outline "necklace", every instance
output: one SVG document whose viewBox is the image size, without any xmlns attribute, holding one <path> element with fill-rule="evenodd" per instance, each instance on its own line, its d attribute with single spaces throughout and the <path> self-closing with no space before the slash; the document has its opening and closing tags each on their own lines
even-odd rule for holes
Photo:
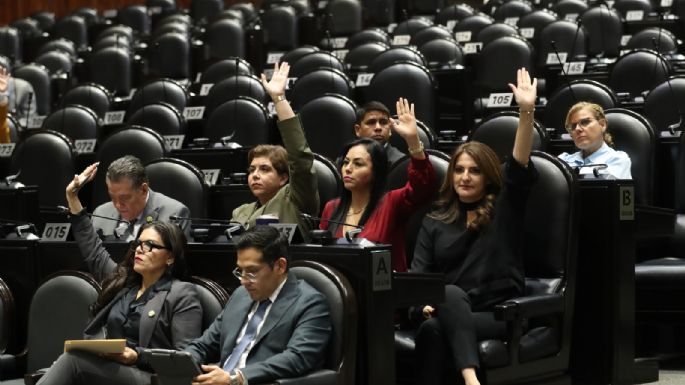
<svg viewBox="0 0 685 385">
<path fill-rule="evenodd" d="M 361 207 L 358 211 L 354 211 L 350 210 L 346 216 L 350 216 L 360 214 L 364 210 L 366 206 Z"/>
</svg>

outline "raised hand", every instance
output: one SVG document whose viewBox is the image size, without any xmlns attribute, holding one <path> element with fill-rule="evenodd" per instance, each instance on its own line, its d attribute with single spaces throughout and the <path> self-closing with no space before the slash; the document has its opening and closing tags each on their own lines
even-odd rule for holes
<svg viewBox="0 0 685 385">
<path fill-rule="evenodd" d="M 264 87 L 269 95 L 273 99 L 277 96 L 284 95 L 288 78 L 289 66 L 287 62 L 280 63 L 280 67 L 278 63 L 274 63 L 274 70 L 270 81 L 267 81 L 265 74 L 261 73 L 261 81 Z"/>
<path fill-rule="evenodd" d="M 529 72 L 524 68 L 517 69 L 517 85 L 508 84 L 514 95 L 516 101 L 520 108 L 529 111 L 534 108 L 535 104 L 537 89 L 537 78 L 531 79 Z"/>
<path fill-rule="evenodd" d="M 396 102 L 396 109 L 398 118 L 395 120 L 391 119 L 392 125 L 392 129 L 398 134 L 406 140 L 412 138 L 417 138 L 417 128 L 414 110 L 414 103 L 410 104 L 407 99 L 401 98 Z"/>
<path fill-rule="evenodd" d="M 75 175 L 73 179 L 69 184 L 66 189 L 68 194 L 70 193 L 75 194 L 86 183 L 93 179 L 96 173 L 99 162 L 97 162 L 90 165 L 79 175 Z"/>
<path fill-rule="evenodd" d="M 5 68 L 0 67 L 0 93 L 4 94 L 5 93 L 6 93 L 8 89 L 10 76 L 7 69 Z"/>
</svg>

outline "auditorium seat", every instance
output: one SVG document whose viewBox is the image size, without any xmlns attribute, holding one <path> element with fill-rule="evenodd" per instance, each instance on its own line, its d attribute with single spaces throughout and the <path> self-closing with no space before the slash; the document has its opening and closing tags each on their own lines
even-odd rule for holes
<svg viewBox="0 0 685 385">
<path fill-rule="evenodd" d="M 474 40 L 478 42 L 482 42 L 484 46 L 497 39 L 501 37 L 510 36 L 520 36 L 516 27 L 502 22 L 496 22 L 486 26 L 477 33 Z M 512 0 L 513 2 L 518 0 Z"/>
<path fill-rule="evenodd" d="M 63 52 L 69 55 L 73 62 L 77 59 L 78 53 L 75 44 L 70 40 L 63 38 L 58 38 L 56 39 L 52 39 L 41 45 L 37 53 L 38 56 L 51 51 L 56 51 Z"/>
<path fill-rule="evenodd" d="M 271 8 L 265 11 L 261 18 L 263 28 L 267 37 L 266 46 L 267 51 L 287 51 L 295 48 L 299 45 L 298 28 L 298 17 L 294 8 L 290 6 L 286 5 Z"/>
<path fill-rule="evenodd" d="M 90 108 L 80 105 L 68 105 L 51 113 L 43 122 L 41 129 L 56 131 L 63 134 L 73 141 L 85 139 L 98 139 L 101 134 L 101 122 L 97 115 Z"/>
<path fill-rule="evenodd" d="M 333 161 L 337 159 L 344 145 L 356 139 L 354 132 L 354 125 L 356 121 L 356 103 L 350 99 L 336 94 L 326 94 L 312 100 L 300 108 L 299 113 L 307 141 L 313 152 L 320 154 Z"/>
<path fill-rule="evenodd" d="M 674 33 L 664 28 L 654 27 L 643 29 L 633 34 L 626 45 L 626 49 L 636 49 L 640 48 L 654 50 L 664 55 L 673 54 L 678 51 L 678 39 Z"/>
<path fill-rule="evenodd" d="M 512 1 L 505 2 L 496 9 L 493 15 L 494 19 L 499 22 L 503 22 L 510 18 L 515 18 L 519 20 L 526 15 L 534 11 L 531 3 L 527 1 L 519 0 L 510 0 Z"/>
<path fill-rule="evenodd" d="M 538 180 L 533 184 L 528 200 L 524 222 L 524 250 L 525 292 L 520 298 L 513 298 L 495 306 L 494 311 L 495 319 L 506 322 L 508 335 L 504 338 L 479 341 L 480 381 L 489 385 L 543 383 L 570 384 L 569 364 L 576 278 L 575 273 L 576 247 L 578 239 L 578 203 L 577 182 L 571 169 L 557 158 L 546 153 L 534 152 L 530 158 L 539 174 Z M 414 361 L 410 355 L 414 348 L 413 331 L 398 331 L 395 336 L 399 369 L 409 373 Z"/>
<path fill-rule="evenodd" d="M 269 128 L 271 124 L 271 120 L 265 107 L 261 102 L 253 98 L 245 96 L 237 96 L 237 97 L 227 101 L 219 105 L 210 112 L 206 112 L 207 116 L 203 133 L 205 137 L 209 138 L 210 143 L 221 143 L 226 144 L 230 142 L 238 144 L 242 146 L 252 146 L 264 143 L 269 143 Z"/>
<path fill-rule="evenodd" d="M 81 105 L 90 108 L 101 120 L 109 110 L 112 102 L 112 96 L 106 88 L 96 83 L 83 83 L 67 91 L 63 96 L 61 100 L 61 106 L 64 107 L 68 105 Z"/>
<path fill-rule="evenodd" d="M 254 72 L 250 63 L 244 59 L 236 57 L 233 57 L 222 60 L 216 62 L 207 67 L 202 73 L 200 80 L 200 83 L 205 84 L 215 84 L 232 76 L 239 75 L 252 75 Z"/>
<path fill-rule="evenodd" d="M 289 97 L 291 104 L 296 111 L 308 102 L 319 97 L 327 93 L 335 93 L 349 98 L 353 98 L 354 85 L 344 72 L 330 68 L 321 68 L 305 74 L 297 79 L 289 91 Z"/>
<path fill-rule="evenodd" d="M 376 42 L 385 44 L 389 46 L 391 41 L 389 36 L 387 32 L 379 28 L 367 28 L 352 35 L 347 41 L 344 48 L 351 50 L 358 46 L 368 43 Z"/>
<path fill-rule="evenodd" d="M 148 177 L 149 184 L 154 191 L 159 192 L 184 204 L 190 210 L 190 217 L 207 218 L 207 188 L 204 178 L 204 174 L 194 166 L 187 162 L 178 159 L 170 158 L 160 158 L 151 161 L 145 164 L 145 171 Z"/>
<path fill-rule="evenodd" d="M 349 67 L 350 72 L 354 72 L 367 71 L 369 66 L 375 57 L 384 52 L 390 48 L 388 44 L 381 42 L 373 41 L 375 42 L 369 42 L 357 45 L 350 49 L 344 59 L 345 65 Z"/>
<path fill-rule="evenodd" d="M 221 0 L 192 0 L 190 3 L 190 14 L 193 19 L 197 23 L 201 25 L 205 25 L 224 9 L 224 2 Z"/>
<path fill-rule="evenodd" d="M 224 18 L 212 22 L 206 28 L 204 38 L 205 48 L 208 53 L 207 60 L 226 59 L 233 57 L 245 57 L 247 50 L 245 43 L 245 27 L 237 20 Z"/>
<path fill-rule="evenodd" d="M 163 136 L 172 135 L 185 135 L 186 131 L 187 123 L 181 112 L 177 108 L 170 104 L 165 102 L 156 102 L 158 103 L 147 104 L 129 115 L 126 120 L 126 123 L 132 126 L 141 126 L 149 128 Z"/>
<path fill-rule="evenodd" d="M 434 25 L 427 28 L 421 30 L 415 34 L 411 37 L 410 44 L 416 47 L 420 47 L 426 43 L 435 39 L 442 38 L 446 38 L 450 39 L 454 37 L 452 31 L 445 26 L 441 25 Z"/>
<path fill-rule="evenodd" d="M 23 58 L 23 43 L 19 32 L 16 28 L 9 26 L 0 27 L 0 55 L 10 58 L 11 61 L 17 61 L 21 62 Z"/>
<path fill-rule="evenodd" d="M 464 64 L 464 55 L 462 47 L 453 39 L 442 38 L 429 41 L 418 48 L 424 57 L 427 63 L 427 67 L 431 69 L 440 69 L 444 67 L 454 68 L 455 67 Z"/>
<path fill-rule="evenodd" d="M 403 62 L 412 62 L 417 64 L 420 66 L 426 66 L 426 60 L 418 49 L 407 46 L 396 46 L 385 50 L 374 57 L 368 68 L 368 72 L 376 73 L 376 74 L 396 63 Z"/>
<path fill-rule="evenodd" d="M 130 27 L 140 35 L 143 36 L 148 36 L 151 31 L 151 20 L 146 7 L 143 5 L 134 5 L 136 4 L 126 6 L 118 10 L 117 19 L 119 23 Z"/>
<path fill-rule="evenodd" d="M 35 292 L 31 300 L 28 317 L 28 332 L 26 346 L 22 352 L 16 355 L 0 355 L 0 361 L 3 365 L 1 372 L 2 376 L 0 384 L 15 385 L 24 385 L 24 374 L 28 374 L 27 383 L 34 384 L 38 376 L 30 376 L 39 370 L 50 367 L 63 351 L 65 340 L 76 339 L 82 339 L 84 329 L 91 317 L 90 307 L 96 300 L 100 291 L 100 286 L 90 274 L 74 271 L 64 271 L 51 276 L 42 283 Z"/>
<path fill-rule="evenodd" d="M 454 21 L 458 22 L 469 16 L 475 15 L 476 11 L 471 5 L 464 3 L 454 3 L 440 9 L 436 16 L 435 20 L 436 24 L 448 25 L 448 21 Z"/>
<path fill-rule="evenodd" d="M 585 12 L 589 7 L 588 3 L 583 0 L 559 0 L 552 5 L 552 9 L 558 16 L 559 20 L 564 20 L 575 21 L 580 18 L 579 16 Z"/>
<path fill-rule="evenodd" d="M 188 105 L 189 95 L 185 87 L 172 79 L 160 78 L 149 82 L 136 90 L 130 101 L 128 112 L 133 113 L 145 106 L 151 104 L 162 102 L 168 103 L 181 113 Z"/>
<path fill-rule="evenodd" d="M 586 101 L 598 104 L 605 109 L 616 107 L 619 105 L 618 98 L 610 88 L 603 84 L 593 80 L 575 80 L 558 88 L 549 98 L 545 108 L 544 121 L 545 128 L 553 128 L 557 136 L 567 133 L 565 129 L 565 118 L 571 106 L 581 101 Z"/>
<path fill-rule="evenodd" d="M 12 347 L 16 340 L 16 331 L 15 327 L 16 323 L 16 314 L 14 297 L 7 283 L 0 277 L 0 356 L 7 353 L 7 349 Z"/>
<path fill-rule="evenodd" d="M 107 88 L 110 92 L 118 96 L 126 96 L 130 94 L 133 82 L 131 53 L 124 48 L 112 47 L 107 47 L 92 53 L 88 61 L 88 65 L 90 81 L 100 84 Z"/>
<path fill-rule="evenodd" d="M 548 57 L 552 54 L 556 60 L 552 60 L 558 68 L 558 59 L 555 54 L 559 53 L 559 55 L 566 54 L 566 62 L 577 61 L 584 61 L 587 59 L 586 36 L 585 30 L 577 23 L 566 20 L 559 20 L 551 23 L 544 27 L 538 34 L 538 48 L 536 65 L 541 68 L 547 65 Z"/>
<path fill-rule="evenodd" d="M 479 31 L 488 25 L 494 23 L 494 19 L 485 14 L 479 13 L 467 17 L 461 20 L 454 28 L 454 33 L 462 32 L 470 34 L 470 38 L 464 40 L 469 41 L 475 41 L 475 38 Z"/>
<path fill-rule="evenodd" d="M 39 203 L 42 208 L 54 209 L 58 205 L 65 205 L 66 201 L 64 190 L 68 183 L 72 180 L 75 173 L 75 158 L 71 140 L 64 135 L 53 131 L 32 130 L 27 132 L 25 137 L 17 144 L 12 154 L 11 162 L 13 174 L 19 173 L 17 180 L 26 185 L 39 185 Z"/>
<path fill-rule="evenodd" d="M 253 75 L 237 75 L 222 80 L 212 86 L 207 95 L 204 103 L 206 108 L 205 116 L 209 116 L 216 109 L 221 105 L 229 101 L 234 100 L 240 97 L 248 97 L 257 101 L 261 104 L 266 105 L 270 100 L 262 84 L 260 79 Z"/>
<path fill-rule="evenodd" d="M 511 156 L 513 150 L 519 119 L 519 113 L 511 111 L 503 111 L 489 115 L 482 120 L 474 127 L 469 136 L 468 141 L 477 141 L 488 145 L 497 155 L 501 162 L 504 162 L 506 158 Z M 533 142 L 532 149 L 538 151 L 545 151 L 549 141 L 546 131 L 537 120 L 534 120 Z"/>
<path fill-rule="evenodd" d="M 580 20 L 587 33 L 588 39 L 588 54 L 592 57 L 599 59 L 615 58 L 619 56 L 620 40 L 623 33 L 623 25 L 617 10 L 608 8 L 604 3 L 593 7 L 587 10 L 581 15 Z"/>
<path fill-rule="evenodd" d="M 64 38 L 74 42 L 76 48 L 80 51 L 86 49 L 88 45 L 88 27 L 84 18 L 78 15 L 70 15 L 64 17 L 56 22 L 54 29 L 54 35 L 58 37 Z"/>
<path fill-rule="evenodd" d="M 35 63 L 42 65 L 48 69 L 50 75 L 55 76 L 65 75 L 70 78 L 71 77 L 74 64 L 68 54 L 58 51 L 50 51 L 42 54 L 36 58 Z"/>
<path fill-rule="evenodd" d="M 325 29 L 329 31 L 332 36 L 348 36 L 362 30 L 362 2 L 359 0 L 332 0 L 328 1 L 323 11 L 326 15 L 325 24 Z"/>
<path fill-rule="evenodd" d="M 433 25 L 433 22 L 427 19 L 423 18 L 411 18 L 398 23 L 393 32 L 393 36 L 403 35 L 407 35 L 412 36 L 420 31 Z"/>
<path fill-rule="evenodd" d="M 14 76 L 28 81 L 32 85 L 35 94 L 32 102 L 35 103 L 37 114 L 43 116 L 50 113 L 52 106 L 52 86 L 49 72 L 44 66 L 34 63 L 30 63 L 17 68 L 13 72 Z"/>
<path fill-rule="evenodd" d="M 294 63 L 290 63 L 291 65 L 289 75 L 291 77 L 298 78 L 310 72 L 320 68 L 332 68 L 341 71 L 345 71 L 345 68 L 341 60 L 331 53 L 324 51 L 317 51 L 305 55 L 298 59 Z"/>
<path fill-rule="evenodd" d="M 215 282 L 207 278 L 196 276 L 191 276 L 189 281 L 195 284 L 198 291 L 200 301 L 203 312 L 202 329 L 204 330 L 212 324 L 218 315 L 222 312 L 225 305 L 228 302 L 229 296 L 225 289 Z"/>
<path fill-rule="evenodd" d="M 645 98 L 644 105 L 644 114 L 650 119 L 659 135 L 666 134 L 673 134 L 677 131 L 683 130 L 682 122 L 683 106 L 685 103 L 685 77 L 681 76 L 677 76 L 668 79 L 657 86 L 649 92 Z"/>
<path fill-rule="evenodd" d="M 98 41 L 102 39 L 107 38 L 111 36 L 118 37 L 122 40 L 126 40 L 132 44 L 136 39 L 134 30 L 129 26 L 121 24 L 115 24 L 103 29 L 97 36 Z"/>
<path fill-rule="evenodd" d="M 319 207 L 319 212 L 321 212 L 327 202 L 338 197 L 342 188 L 342 178 L 339 171 L 331 160 L 319 154 L 315 153 L 314 165 L 317 181 L 320 206 Z"/>
<path fill-rule="evenodd" d="M 166 77 L 179 80 L 185 80 L 190 78 L 191 74 L 191 48 L 189 36 L 190 35 L 178 32 L 167 32 L 156 36 L 150 43 L 147 54 L 150 75 L 155 78 L 162 77 Z"/>
<path fill-rule="evenodd" d="M 548 25 L 557 20 L 557 15 L 549 9 L 538 9 L 520 18 L 518 22 L 518 27 L 522 36 L 525 29 L 532 29 L 532 36 L 524 36 L 532 42 L 535 48 L 539 48 L 540 46 L 538 42 L 541 31 Z"/>
<path fill-rule="evenodd" d="M 312 53 L 320 51 L 319 47 L 311 45 L 301 45 L 284 53 L 280 58 L 280 62 L 288 62 L 291 66 L 301 58 L 306 55 Z"/>
<path fill-rule="evenodd" d="M 635 98 L 652 89 L 670 77 L 671 66 L 665 57 L 651 50 L 638 49 L 627 53 L 618 58 L 611 69 L 609 73 L 608 85 L 618 94 L 623 93 L 628 94 L 630 98 Z"/>
</svg>

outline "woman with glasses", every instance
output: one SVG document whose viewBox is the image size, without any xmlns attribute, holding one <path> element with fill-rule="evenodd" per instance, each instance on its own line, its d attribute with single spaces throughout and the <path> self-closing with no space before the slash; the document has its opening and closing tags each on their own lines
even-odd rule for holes
<svg viewBox="0 0 685 385">
<path fill-rule="evenodd" d="M 71 181 L 66 190 L 74 236 L 90 272 L 101 282 L 103 288 L 92 309 L 93 318 L 84 331 L 85 339 L 126 339 L 126 347 L 122 353 L 98 355 L 80 352 L 63 353 L 38 383 L 42 385 L 66 384 L 150 384 L 151 369 L 143 352 L 145 348 L 181 349 L 201 334 L 202 311 L 197 290 L 193 284 L 181 281 L 188 276 L 185 255 L 186 237 L 176 224 L 157 222 L 146 223 L 141 226 L 137 236 L 120 264 L 114 262 L 94 230 L 91 220 L 83 208 L 77 194 L 80 188 L 95 175 L 97 164 L 93 164 Z"/>
<path fill-rule="evenodd" d="M 632 179 L 631 172 L 631 161 L 628 155 L 622 151 L 613 150 L 613 143 L 611 135 L 607 131 L 607 121 L 602 107 L 596 104 L 587 102 L 580 102 L 572 106 L 566 117 L 565 126 L 579 151 L 572 154 L 562 153 L 558 157 L 574 168 L 581 168 L 581 173 L 589 173 L 596 169 L 598 174 L 608 174 L 618 179 Z M 587 166 L 585 171 L 583 166 Z"/>
</svg>

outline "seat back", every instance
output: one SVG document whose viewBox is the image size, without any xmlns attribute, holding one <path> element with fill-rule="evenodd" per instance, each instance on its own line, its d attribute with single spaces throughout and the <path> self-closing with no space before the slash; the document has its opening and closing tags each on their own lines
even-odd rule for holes
<svg viewBox="0 0 685 385">
<path fill-rule="evenodd" d="M 412 62 L 400 62 L 392 65 L 375 74 L 367 88 L 366 99 L 379 101 L 387 106 L 394 106 L 401 96 L 415 105 L 415 112 L 417 119 L 421 120 L 429 127 L 437 127 L 437 121 L 435 108 L 436 104 L 436 89 L 434 80 L 427 68 Z"/>
<path fill-rule="evenodd" d="M 12 154 L 11 162 L 13 173 L 19 172 L 17 180 L 26 185 L 39 185 L 39 202 L 41 206 L 53 208 L 58 205 L 64 205 L 66 201 L 64 195 L 64 190 L 68 183 L 72 180 L 75 173 L 74 163 L 75 161 L 73 148 L 69 139 L 61 133 L 51 131 L 34 130 L 17 144 Z"/>
<path fill-rule="evenodd" d="M 0 55 L 10 58 L 18 59 L 23 58 L 23 49 L 22 40 L 19 32 L 16 28 L 8 26 L 0 27 Z"/>
<path fill-rule="evenodd" d="M 626 49 L 636 49 L 640 48 L 654 50 L 662 54 L 672 54 L 678 51 L 678 40 L 674 33 L 666 29 L 657 27 L 652 27 L 643 29 L 633 35 L 632 36 L 626 45 Z"/>
<path fill-rule="evenodd" d="M 52 104 L 52 89 L 50 75 L 48 69 L 42 65 L 34 63 L 30 63 L 14 70 L 13 74 L 16 78 L 20 78 L 30 83 L 34 90 L 35 96 L 33 99 L 36 107 L 36 111 L 38 115 L 46 115 L 50 113 Z"/>
<path fill-rule="evenodd" d="M 613 108 L 605 111 L 608 132 L 612 135 L 616 150 L 624 151 L 629 155 L 631 162 L 631 175 L 635 181 L 636 203 L 649 205 L 653 204 L 653 198 L 655 166 L 655 134 L 651 123 L 643 116 L 633 111 L 621 108 Z"/>
<path fill-rule="evenodd" d="M 28 316 L 27 355 L 27 372 L 32 373 L 39 369 L 49 367 L 63 351 L 64 341 L 70 339 L 82 339 L 84 330 L 90 318 L 90 307 L 97 299 L 100 289 L 99 284 L 88 274 L 75 271 L 59 272 L 41 284 L 32 297 Z"/>
<path fill-rule="evenodd" d="M 412 62 L 422 66 L 426 66 L 426 60 L 418 49 L 407 46 L 399 46 L 398 47 L 394 47 L 385 50 L 376 56 L 374 58 L 371 62 L 368 69 L 369 72 L 377 73 L 396 63 L 405 62 Z"/>
<path fill-rule="evenodd" d="M 467 41 L 474 41 L 477 34 L 484 28 L 488 25 L 494 23 L 494 19 L 485 14 L 479 13 L 474 15 L 467 17 L 461 20 L 454 28 L 454 32 L 466 32 L 470 33 L 470 37 Z"/>
<path fill-rule="evenodd" d="M 135 40 L 133 28 L 122 24 L 115 24 L 108 27 L 103 30 L 98 34 L 97 39 L 98 41 L 111 36 L 118 37 L 121 41 L 125 40 L 130 43 Z"/>
<path fill-rule="evenodd" d="M 191 48 L 189 38 L 187 34 L 176 32 L 169 32 L 157 36 L 151 43 L 147 56 L 149 61 L 150 71 L 155 77 L 168 77 L 174 79 L 188 79 L 191 74 L 190 52 Z"/>
<path fill-rule="evenodd" d="M 314 152 L 322 155 L 333 161 L 338 157 L 343 146 L 357 138 L 354 133 L 354 125 L 356 121 L 356 105 L 351 99 L 335 94 L 326 94 L 318 98 L 312 100 L 304 105 L 299 112 L 307 141 Z"/>
<path fill-rule="evenodd" d="M 345 47 L 350 50 L 358 46 L 369 43 L 381 43 L 389 46 L 391 42 L 390 38 L 387 32 L 380 28 L 368 28 L 352 35 L 346 42 Z"/>
<path fill-rule="evenodd" d="M 143 5 L 129 5 L 118 10 L 117 17 L 119 23 L 130 27 L 139 34 L 145 36 L 149 35 L 151 30 L 151 19 L 147 11 L 147 7 Z"/>
<path fill-rule="evenodd" d="M 583 14 L 589 7 L 588 3 L 583 0 L 560 0 L 553 4 L 552 9 L 558 16 L 559 20 L 574 20 L 579 19 L 579 16 Z"/>
<path fill-rule="evenodd" d="M 68 105 L 81 105 L 90 108 L 101 120 L 109 110 L 112 102 L 112 96 L 106 88 L 98 84 L 92 83 L 86 83 L 77 86 L 67 91 L 63 96 L 61 102 L 62 107 L 66 107 Z"/>
<path fill-rule="evenodd" d="M 475 9 L 471 6 L 465 3 L 454 3 L 448 6 L 441 8 L 436 16 L 435 21 L 437 24 L 448 25 L 448 21 L 454 20 L 455 21 L 459 21 L 463 19 L 476 13 Z"/>
<path fill-rule="evenodd" d="M 125 48 L 119 47 L 111 47 L 111 46 L 99 50 L 93 53 L 88 62 L 90 76 L 90 80 L 104 86 L 112 93 L 116 95 L 129 95 L 132 85 L 132 60 L 131 55 Z"/>
<path fill-rule="evenodd" d="M 43 54 L 36 58 L 35 63 L 42 65 L 47 68 L 50 74 L 54 76 L 64 74 L 71 76 L 73 65 L 73 63 L 68 55 L 68 54 L 58 51 L 50 51 Z"/>
<path fill-rule="evenodd" d="M 198 217 L 202 218 L 206 217 L 206 203 L 207 187 L 205 182 L 203 173 L 194 166 L 187 162 L 173 158 L 160 158 L 149 162 L 145 165 L 145 169 L 151 188 L 156 191 L 179 201 L 185 205 L 189 210 L 192 217 Z"/>
<path fill-rule="evenodd" d="M 19 140 L 19 133 L 22 128 L 21 124 L 12 115 L 8 115 L 7 120 L 10 132 L 10 143 L 17 143 Z"/>
<path fill-rule="evenodd" d="M 614 64 L 609 74 L 608 84 L 616 93 L 627 93 L 632 97 L 640 96 L 644 92 L 652 89 L 667 79 L 668 79 L 670 71 L 670 65 L 665 57 L 651 50 L 638 49 L 630 52 L 620 57 Z"/>
<path fill-rule="evenodd" d="M 496 22 L 486 26 L 477 33 L 475 37 L 475 41 L 482 42 L 484 46 L 497 39 L 501 37 L 510 36 L 518 36 L 519 34 L 517 28 L 511 25 L 507 24 L 503 22 Z"/>
<path fill-rule="evenodd" d="M 469 136 L 469 141 L 476 141 L 489 145 L 498 156 L 501 163 L 507 158 L 511 156 L 513 150 L 519 119 L 519 113 L 510 111 L 506 111 L 493 114 L 487 117 L 475 126 Z M 548 138 L 546 132 L 539 122 L 534 121 L 534 128 L 532 150 L 545 151 L 548 143 Z"/>
<path fill-rule="evenodd" d="M 276 6 L 265 11 L 262 17 L 263 28 L 267 37 L 267 49 L 287 51 L 299 46 L 298 31 L 298 19 L 297 14 L 294 8 L 286 5 L 287 6 Z"/>
<path fill-rule="evenodd" d="M 320 68 L 320 69 L 312 71 L 297 79 L 290 91 L 290 100 L 293 108 L 297 110 L 308 102 L 324 94 L 333 93 L 341 95 L 349 98 L 353 98 L 354 85 L 344 72 L 330 68 Z"/>
<path fill-rule="evenodd" d="M 69 105 L 50 114 L 43 122 L 42 129 L 56 131 L 62 133 L 72 140 L 91 139 L 97 139 L 101 133 L 101 121 L 93 111 L 87 107 L 79 105 Z"/>
<path fill-rule="evenodd" d="M 505 2 L 501 6 L 497 7 L 493 15 L 494 19 L 499 22 L 503 22 L 507 19 L 512 18 L 517 18 L 519 19 L 532 12 L 533 10 L 532 4 L 530 2 L 518 0 L 510 0 L 512 1 Z"/>
<path fill-rule="evenodd" d="M 302 279 L 326 297 L 329 305 L 332 328 L 332 332 L 325 359 L 324 368 L 338 372 L 338 379 L 335 383 L 344 384 L 354 383 L 355 379 L 357 332 L 357 301 L 354 291 L 345 276 L 333 268 L 318 262 L 301 260 L 292 262 L 289 269 L 298 279 Z"/>
<path fill-rule="evenodd" d="M 192 0 L 190 4 L 190 13 L 193 19 L 197 22 L 201 24 L 205 24 L 211 19 L 218 14 L 224 9 L 224 2 L 221 0 Z"/>
<path fill-rule="evenodd" d="M 645 115 L 653 124 L 656 131 L 659 132 L 669 131 L 669 127 L 679 122 L 681 118 L 681 112 L 685 103 L 685 77 L 680 76 L 678 77 L 673 77 L 655 87 L 646 97 L 644 103 L 644 111 Z"/>
<path fill-rule="evenodd" d="M 584 60 L 587 54 L 586 45 L 586 37 L 585 30 L 579 25 L 573 22 L 566 20 L 558 20 L 549 24 L 540 31 L 538 42 L 537 65 L 542 66 L 546 65 L 549 54 L 563 53 L 567 53 L 567 61 L 577 60 Z"/>
<path fill-rule="evenodd" d="M 253 70 L 249 62 L 241 58 L 235 57 L 218 61 L 207 67 L 202 73 L 200 83 L 208 83 L 215 84 L 232 76 L 239 75 L 246 75 L 248 76 L 253 74 Z"/>
<path fill-rule="evenodd" d="M 228 140 L 239 144 L 242 146 L 253 146 L 269 142 L 269 128 L 271 123 L 271 119 L 264 105 L 258 101 L 249 97 L 240 96 L 235 99 L 227 101 L 216 108 L 211 112 L 205 123 L 204 135 L 209 138 L 212 143 Z"/>
<path fill-rule="evenodd" d="M 576 80 L 567 85 L 564 85 L 559 88 L 549 97 L 545 112 L 545 126 L 549 128 L 553 128 L 558 136 L 566 133 L 565 126 L 565 122 L 566 114 L 573 105 L 580 101 L 586 101 L 598 104 L 605 109 L 612 108 L 618 105 L 618 99 L 612 90 L 604 84 L 591 80 Z"/>
<path fill-rule="evenodd" d="M 13 346 L 14 340 L 15 342 L 14 334 L 16 334 L 15 323 L 15 318 L 16 318 L 14 297 L 7 283 L 0 277 L 0 354 L 4 354 L 7 348 Z"/>
<path fill-rule="evenodd" d="M 614 9 L 609 9 L 606 5 L 602 4 L 591 8 L 585 11 L 580 18 L 583 26 L 586 30 L 588 37 L 588 52 L 590 56 L 613 57 L 619 56 L 620 41 L 623 31 L 622 23 L 619 13 Z"/>
<path fill-rule="evenodd" d="M 433 25 L 433 21 L 423 18 L 410 18 L 398 23 L 396 27 L 393 31 L 393 35 L 408 35 L 412 36 L 416 34 L 422 30 L 429 27 Z"/>
<path fill-rule="evenodd" d="M 93 183 L 93 208 L 109 200 L 105 182 L 106 178 L 106 171 L 112 161 L 126 155 L 132 155 L 140 159 L 143 164 L 162 157 L 166 156 L 166 149 L 163 138 L 159 134 L 148 128 L 135 126 L 128 128 L 122 129 L 112 134 L 99 143 L 96 159 L 99 163 L 99 169 L 105 172 L 98 172 Z"/>
<path fill-rule="evenodd" d="M 246 48 L 245 45 L 245 29 L 241 22 L 237 20 L 224 18 L 212 22 L 207 28 L 205 35 L 206 43 L 209 49 L 209 58 L 224 59 L 234 57 L 245 57 Z"/>
<path fill-rule="evenodd" d="M 289 63 L 292 67 L 298 60 L 306 55 L 311 53 L 320 51 L 319 47 L 311 45 L 302 45 L 286 52 L 281 58 L 280 61 Z"/>
<path fill-rule="evenodd" d="M 344 60 L 345 64 L 353 71 L 365 71 L 376 56 L 390 48 L 389 44 L 377 41 L 373 41 L 357 45 L 350 49 Z"/>
<path fill-rule="evenodd" d="M 290 77 L 298 78 L 320 68 L 332 68 L 344 72 L 345 68 L 341 60 L 331 53 L 324 51 L 317 51 L 305 55 L 300 58 L 294 63 L 292 65 L 289 74 Z"/>
<path fill-rule="evenodd" d="M 335 36 L 344 35 L 350 35 L 361 30 L 362 28 L 362 2 L 355 0 L 334 0 L 328 2 L 325 11 L 328 16 L 327 26 L 331 34 Z"/>
<path fill-rule="evenodd" d="M 320 154 L 315 153 L 314 166 L 316 173 L 320 205 L 319 210 L 321 211 L 327 202 L 339 196 L 342 186 L 342 179 L 338 170 L 333 162 Z"/>
<path fill-rule="evenodd" d="M 236 75 L 220 81 L 212 86 L 207 95 L 205 102 L 206 110 L 205 114 L 210 115 L 216 108 L 225 103 L 243 97 L 248 97 L 253 99 L 264 105 L 270 100 L 261 82 L 256 76 L 250 75 Z"/>
<path fill-rule="evenodd" d="M 88 28 L 85 20 L 82 16 L 74 15 L 70 15 L 62 18 L 55 24 L 54 31 L 55 36 L 61 37 L 73 41 L 77 49 L 85 49 L 88 44 Z"/>
<path fill-rule="evenodd" d="M 479 96 L 486 96 L 493 92 L 504 91 L 509 90 L 507 84 L 515 82 L 517 68 L 526 68 L 530 71 L 533 67 L 532 46 L 523 38 L 516 36 L 505 36 L 492 41 L 488 44 L 483 46 L 480 55 L 476 69 L 476 81 L 477 91 Z"/>
<path fill-rule="evenodd" d="M 43 44 L 38 51 L 37 56 L 41 55 L 48 52 L 55 51 L 63 52 L 69 55 L 70 58 L 75 61 L 78 55 L 76 47 L 73 41 L 63 38 L 58 38 L 49 41 Z"/>
<path fill-rule="evenodd" d="M 163 136 L 172 135 L 186 135 L 186 121 L 180 111 L 170 104 L 164 102 L 160 102 L 145 106 L 137 110 L 127 119 L 127 123 L 132 126 L 140 126 L 149 128 Z"/>
<path fill-rule="evenodd" d="M 424 146 L 425 149 L 432 149 L 436 147 L 437 141 L 434 134 L 432 130 L 428 127 L 421 121 L 417 120 L 417 131 L 419 138 Z M 391 135 L 389 141 L 390 144 L 401 152 L 407 154 L 408 152 L 406 141 L 398 135 Z M 397 119 L 397 115 L 393 115 L 392 118 Z"/>
<path fill-rule="evenodd" d="M 442 38 L 438 38 L 427 42 L 420 46 L 419 50 L 423 55 L 427 62 L 427 66 L 432 69 L 439 68 L 445 66 L 464 65 L 464 54 L 461 45 L 452 39 Z"/>
<path fill-rule="evenodd" d="M 189 281 L 195 284 L 198 291 L 200 302 L 203 312 L 202 329 L 205 330 L 213 323 L 216 318 L 222 311 L 229 298 L 229 294 L 217 283 L 209 279 L 197 276 L 192 276 Z"/>
<path fill-rule="evenodd" d="M 185 88 L 177 82 L 171 79 L 157 79 L 146 84 L 135 92 L 129 104 L 129 113 L 132 113 L 147 105 L 160 102 L 164 102 L 169 104 L 179 111 L 183 111 L 188 103 L 189 95 Z"/>
<path fill-rule="evenodd" d="M 453 35 L 452 31 L 443 25 L 436 25 L 423 29 L 412 36 L 410 41 L 410 45 L 420 47 L 430 41 L 443 38 L 452 39 Z"/>
<path fill-rule="evenodd" d="M 527 35 L 526 37 L 533 42 L 534 47 L 538 50 L 541 46 L 538 44 L 540 32 L 548 25 L 556 21 L 557 21 L 557 15 L 553 12 L 547 9 L 538 9 L 520 18 L 518 22 L 518 26 L 521 33 L 523 36 L 525 28 L 532 30 L 532 36 Z"/>
</svg>

